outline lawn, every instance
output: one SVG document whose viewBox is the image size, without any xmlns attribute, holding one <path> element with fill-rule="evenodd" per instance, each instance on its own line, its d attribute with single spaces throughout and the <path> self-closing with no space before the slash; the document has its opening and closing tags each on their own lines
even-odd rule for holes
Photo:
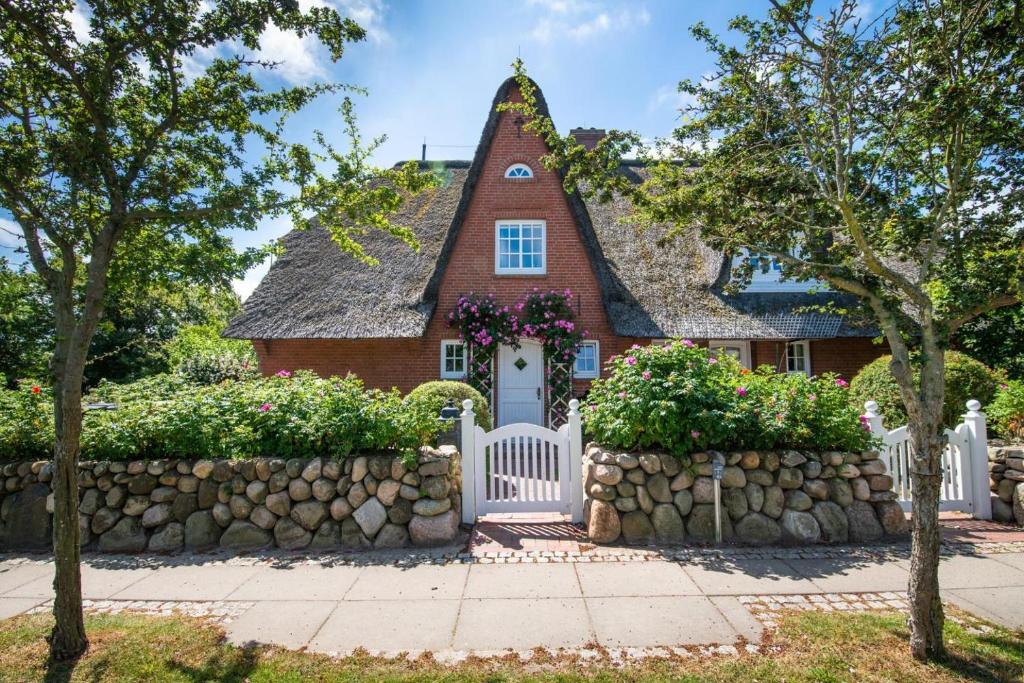
<svg viewBox="0 0 1024 683">
<path fill-rule="evenodd" d="M 266 648 L 237 648 L 224 643 L 222 631 L 207 621 L 185 618 L 162 618 L 133 615 L 95 615 L 86 619 L 92 645 L 89 653 L 72 668 L 62 667 L 47 671 L 45 637 L 51 622 L 48 615 L 24 616 L 0 622 L 0 681 L 70 680 L 75 681 L 425 681 L 437 680 L 474 681 L 530 680 L 547 681 L 679 680 L 688 681 L 898 681 L 1024 680 L 1024 634 L 1010 632 L 955 611 L 946 626 L 949 660 L 922 666 L 907 656 L 905 616 L 893 613 L 828 614 L 804 612 L 786 616 L 762 654 L 650 660 L 620 668 L 607 661 L 582 662 L 572 657 L 540 657 L 525 663 L 513 658 L 465 662 L 457 666 L 441 665 L 425 657 L 414 662 L 381 660 L 366 656 L 335 660 L 324 656 Z"/>
</svg>

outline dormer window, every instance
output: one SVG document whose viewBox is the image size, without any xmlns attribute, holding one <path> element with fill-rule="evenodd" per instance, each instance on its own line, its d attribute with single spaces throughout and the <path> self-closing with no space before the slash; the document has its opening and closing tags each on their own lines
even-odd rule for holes
<svg viewBox="0 0 1024 683">
<path fill-rule="evenodd" d="M 528 165 L 520 163 L 512 165 L 505 170 L 505 178 L 516 179 L 533 178 L 533 171 Z"/>
<path fill-rule="evenodd" d="M 826 284 L 817 280 L 798 281 L 784 278 L 784 266 L 777 258 L 761 254 L 750 255 L 750 263 L 753 268 L 750 284 L 745 288 L 744 292 L 797 292 L 824 291 L 828 289 Z M 734 257 L 732 265 L 736 268 L 748 252 L 744 249 L 741 254 Z M 797 255 L 801 253 L 798 248 Z"/>
</svg>

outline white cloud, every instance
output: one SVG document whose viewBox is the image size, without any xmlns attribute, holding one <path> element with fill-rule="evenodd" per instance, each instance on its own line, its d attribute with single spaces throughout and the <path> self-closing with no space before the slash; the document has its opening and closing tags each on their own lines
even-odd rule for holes
<svg viewBox="0 0 1024 683">
<path fill-rule="evenodd" d="M 384 27 L 384 18 L 387 8 L 383 0 L 332 0 L 331 4 L 344 16 L 349 17 L 367 31 L 368 40 L 375 43 L 384 43 L 391 40 L 391 36 Z"/>
<path fill-rule="evenodd" d="M 9 249 L 16 249 L 24 245 L 21 228 L 15 221 L 6 218 L 0 217 L 0 248 Z"/>
<path fill-rule="evenodd" d="M 70 22 L 72 30 L 77 40 L 81 43 L 92 41 L 89 31 L 90 29 L 89 18 L 82 6 L 76 3 L 73 10 L 65 13 L 65 18 Z"/>
<path fill-rule="evenodd" d="M 530 5 L 540 7 L 546 12 L 539 18 L 529 34 L 534 40 L 545 43 L 564 38 L 577 42 L 583 42 L 615 30 L 622 31 L 644 26 L 650 23 L 651 16 L 645 7 L 634 9 L 628 8 L 612 11 L 590 2 L 575 2 L 571 0 L 531 0 Z"/>
<path fill-rule="evenodd" d="M 297 84 L 305 83 L 326 76 L 327 54 L 318 44 L 316 38 L 308 35 L 301 38 L 289 31 L 285 31 L 271 24 L 260 37 L 260 49 L 257 54 L 259 59 L 278 63 L 274 72 L 289 82 Z"/>
</svg>

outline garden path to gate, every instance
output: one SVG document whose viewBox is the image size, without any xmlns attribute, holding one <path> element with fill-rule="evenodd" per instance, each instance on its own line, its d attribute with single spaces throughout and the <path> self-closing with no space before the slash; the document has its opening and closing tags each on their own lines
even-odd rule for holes
<svg viewBox="0 0 1024 683">
<path fill-rule="evenodd" d="M 190 554 L 163 557 L 86 554 L 82 564 L 87 609 L 102 611 L 135 610 L 157 614 L 179 612 L 208 616 L 223 623 L 232 642 L 258 642 L 344 655 L 358 648 L 390 655 L 428 651 L 441 658 L 457 659 L 470 654 L 528 653 L 536 647 L 561 648 L 584 653 L 607 650 L 629 656 L 711 648 L 728 651 L 758 642 L 782 609 L 854 610 L 903 608 L 910 552 L 906 545 L 744 549 L 636 549 L 588 546 L 556 522 L 539 522 L 542 528 L 521 532 L 520 550 L 485 550 L 488 544 L 515 538 L 516 531 L 499 518 L 483 545 L 427 551 L 305 555 L 275 551 L 242 556 Z M 1024 629 L 1024 542 L 1002 537 L 970 543 L 947 539 L 940 571 L 944 600 L 1011 628 Z M 47 556 L 0 554 L 0 618 L 51 608 L 53 564 Z M 578 546 L 578 550 L 541 550 L 528 544 L 550 541 Z"/>
</svg>

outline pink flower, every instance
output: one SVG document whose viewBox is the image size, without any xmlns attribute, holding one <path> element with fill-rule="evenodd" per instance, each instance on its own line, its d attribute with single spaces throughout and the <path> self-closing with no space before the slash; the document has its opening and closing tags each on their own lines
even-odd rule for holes
<svg viewBox="0 0 1024 683">
<path fill-rule="evenodd" d="M 841 378 L 836 378 L 835 383 L 836 386 L 840 388 L 848 388 L 850 384 Z"/>
<path fill-rule="evenodd" d="M 637 360 L 635 357 L 631 356 L 627 356 L 625 360 L 626 364 L 630 366 L 633 366 L 637 364 Z"/>
<path fill-rule="evenodd" d="M 652 377 L 652 373 L 649 371 L 645 370 L 642 374 L 642 378 L 645 380 L 650 380 Z"/>
<path fill-rule="evenodd" d="M 691 436 L 694 440 L 698 439 L 701 435 L 701 432 L 696 430 L 692 430 L 694 431 L 691 431 Z"/>
<path fill-rule="evenodd" d="M 711 364 L 715 364 L 718 362 L 717 358 L 713 357 L 709 357 L 708 359 L 708 363 Z"/>
<path fill-rule="evenodd" d="M 629 348 L 632 350 L 636 350 L 641 349 L 641 346 L 638 344 L 634 344 Z"/>
<path fill-rule="evenodd" d="M 743 387 L 741 386 L 736 388 L 736 393 L 741 397 L 745 397 L 747 394 L 747 390 Z"/>
<path fill-rule="evenodd" d="M 624 391 L 620 391 L 618 394 L 618 398 L 621 399 L 625 399 L 626 397 L 626 392 Z"/>
<path fill-rule="evenodd" d="M 266 412 L 270 410 L 271 408 L 271 404 L 267 403 L 263 403 L 259 408 L 259 412 Z"/>
<path fill-rule="evenodd" d="M 682 344 L 688 348 L 693 348 L 695 345 L 691 340 L 687 339 L 682 339 Z"/>
<path fill-rule="evenodd" d="M 811 402 L 816 401 L 817 397 L 816 394 L 811 393 L 808 397 Z"/>
<path fill-rule="evenodd" d="M 282 369 L 276 373 L 276 376 L 282 378 L 288 378 L 292 376 L 292 373 L 286 370 Z"/>
</svg>

